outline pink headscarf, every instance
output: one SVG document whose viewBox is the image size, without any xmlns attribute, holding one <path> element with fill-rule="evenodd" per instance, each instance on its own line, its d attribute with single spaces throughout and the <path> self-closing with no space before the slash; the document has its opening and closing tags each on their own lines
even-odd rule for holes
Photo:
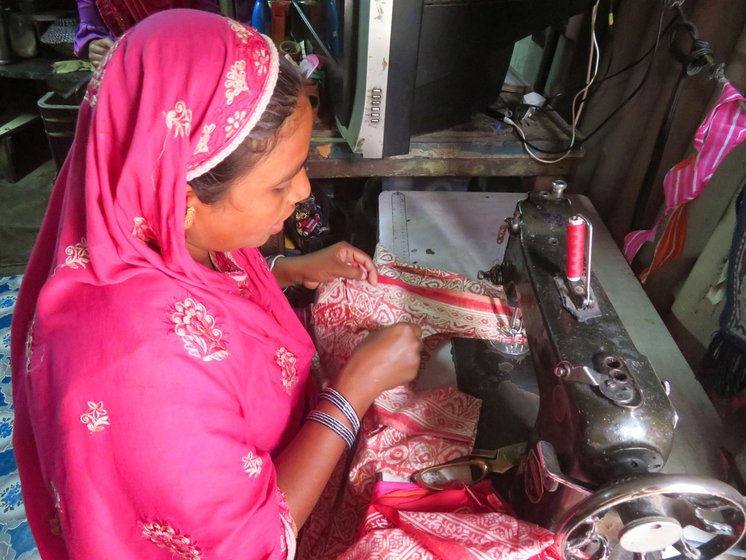
<svg viewBox="0 0 746 560">
<path fill-rule="evenodd" d="M 314 349 L 256 248 L 218 255 L 222 274 L 196 263 L 186 249 L 184 227 L 186 182 L 216 166 L 247 137 L 268 104 L 278 75 L 277 51 L 269 40 L 237 22 L 216 15 L 190 10 L 173 10 L 151 16 L 121 37 L 91 82 L 80 111 L 75 142 L 57 180 L 40 235 L 24 277 L 12 328 L 12 367 L 16 422 L 14 444 L 20 471 L 27 514 L 43 558 L 71 558 L 282 558 L 294 540 L 286 503 L 278 489 L 272 460 L 299 429 L 309 391 L 307 377 Z"/>
</svg>

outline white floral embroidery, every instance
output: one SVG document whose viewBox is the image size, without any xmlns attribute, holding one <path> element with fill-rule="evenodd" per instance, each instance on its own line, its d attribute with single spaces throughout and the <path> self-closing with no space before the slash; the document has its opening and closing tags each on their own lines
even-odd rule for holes
<svg viewBox="0 0 746 560">
<path fill-rule="evenodd" d="M 288 394 L 291 394 L 293 389 L 298 382 L 298 378 L 296 366 L 297 359 L 290 351 L 283 347 L 279 347 L 276 353 L 275 363 L 280 367 L 282 380 L 282 384 Z"/>
<path fill-rule="evenodd" d="M 33 345 L 33 331 L 36 318 L 35 316 L 30 323 L 29 326 L 25 343 L 26 367 L 26 372 L 29 373 L 31 364 Z"/>
<path fill-rule="evenodd" d="M 145 243 L 151 242 L 155 239 L 155 235 L 152 229 L 144 217 L 135 217 L 133 220 L 133 224 L 134 224 L 132 232 L 133 235 Z"/>
<path fill-rule="evenodd" d="M 296 542 L 298 531 L 297 527 L 289 509 L 286 498 L 280 489 L 276 486 L 275 493 L 279 508 L 280 518 L 282 522 L 284 529 L 280 536 L 280 543 L 281 551 L 289 558 L 295 558 Z"/>
<path fill-rule="evenodd" d="M 228 123 L 225 127 L 225 134 L 227 139 L 231 138 L 238 130 L 246 116 L 246 111 L 242 110 L 240 111 L 236 111 L 232 116 L 228 117 L 227 122 Z"/>
<path fill-rule="evenodd" d="M 91 107 L 95 107 L 98 100 L 98 95 L 104 71 L 103 67 L 101 65 L 98 70 L 94 73 L 89 82 L 85 92 L 84 100 L 88 102 Z"/>
<path fill-rule="evenodd" d="M 204 126 L 202 133 L 197 146 L 195 149 L 194 154 L 205 153 L 209 151 L 209 146 L 208 146 L 212 132 L 216 129 L 216 125 L 213 123 Z"/>
<path fill-rule="evenodd" d="M 242 458 L 243 462 L 243 467 L 246 473 L 251 477 L 258 477 L 262 470 L 262 466 L 263 462 L 261 457 L 255 456 L 252 452 L 248 452 L 247 456 Z"/>
<path fill-rule="evenodd" d="M 96 402 L 90 401 L 87 403 L 89 408 L 80 416 L 80 421 L 87 426 L 92 433 L 103 431 L 105 427 L 110 425 L 109 421 L 108 412 L 103 407 L 103 401 Z"/>
<path fill-rule="evenodd" d="M 178 559 L 185 560 L 201 560 L 203 557 L 201 551 L 189 537 L 182 534 L 167 523 L 155 521 L 144 523 L 141 526 L 143 535 L 162 548 L 176 554 Z"/>
<path fill-rule="evenodd" d="M 58 513 L 62 513 L 61 500 L 60 495 L 53 481 L 50 484 L 54 501 L 54 508 Z"/>
<path fill-rule="evenodd" d="M 231 355 L 224 344 L 222 331 L 215 326 L 216 321 L 213 316 L 209 314 L 203 305 L 188 297 L 184 301 L 175 303 L 171 319 L 174 324 L 174 332 L 181 337 L 185 348 L 189 354 L 204 361 L 221 360 Z"/>
<path fill-rule="evenodd" d="M 229 25 L 243 43 L 247 43 L 250 33 L 248 29 L 239 23 L 233 20 L 228 20 Z"/>
<path fill-rule="evenodd" d="M 79 243 L 67 246 L 65 249 L 66 258 L 64 263 L 58 266 L 63 267 L 67 267 L 73 269 L 86 268 L 86 264 L 90 263 L 90 257 L 86 238 L 84 236 Z"/>
<path fill-rule="evenodd" d="M 231 105 L 236 97 L 241 93 L 249 90 L 246 81 L 246 60 L 237 60 L 231 67 L 226 77 L 225 85 L 226 89 L 225 93 L 227 101 L 227 105 Z"/>
<path fill-rule="evenodd" d="M 257 69 L 257 73 L 260 75 L 266 74 L 268 70 L 270 59 L 269 52 L 263 48 L 258 50 L 254 51 L 253 56 L 254 60 L 254 64 Z"/>
<path fill-rule="evenodd" d="M 187 137 L 191 131 L 192 112 L 183 101 L 178 101 L 176 104 L 174 109 L 167 112 L 166 115 L 166 123 L 169 130 L 174 129 L 174 138 L 181 136 L 182 137 Z"/>
</svg>

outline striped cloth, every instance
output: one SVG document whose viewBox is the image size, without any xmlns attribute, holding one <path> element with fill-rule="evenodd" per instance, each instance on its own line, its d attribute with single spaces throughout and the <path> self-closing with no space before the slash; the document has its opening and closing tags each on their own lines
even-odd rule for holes
<svg viewBox="0 0 746 560">
<path fill-rule="evenodd" d="M 693 143 L 695 153 L 671 168 L 664 178 L 665 210 L 652 229 L 632 231 L 625 237 L 623 250 L 626 260 L 630 263 L 643 245 L 654 240 L 660 224 L 666 220 L 666 226 L 656 247 L 653 259 L 649 267 L 640 274 L 640 281 L 644 283 L 651 272 L 677 257 L 682 253 L 686 239 L 687 217 L 685 205 L 699 196 L 711 179 L 720 164 L 728 154 L 746 138 L 746 112 L 743 107 L 746 100 L 730 83 L 726 83 L 716 103 L 696 132 Z"/>
</svg>

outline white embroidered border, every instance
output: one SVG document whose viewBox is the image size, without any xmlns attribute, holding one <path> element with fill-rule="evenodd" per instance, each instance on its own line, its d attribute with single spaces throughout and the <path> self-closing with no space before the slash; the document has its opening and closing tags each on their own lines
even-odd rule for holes
<svg viewBox="0 0 746 560">
<path fill-rule="evenodd" d="M 243 142 L 250 133 L 264 112 L 274 91 L 279 73 L 278 53 L 274 44 L 268 37 L 260 34 L 264 40 L 270 52 L 270 69 L 264 89 L 254 109 L 253 113 L 243 128 L 221 149 L 212 157 L 194 168 L 187 171 L 186 179 L 189 181 L 207 172 L 219 164 Z"/>
<path fill-rule="evenodd" d="M 294 560 L 296 553 L 297 546 L 296 537 L 293 531 L 293 529 L 289 522 L 281 515 L 280 517 L 285 533 L 285 540 L 287 548 L 286 555 L 287 560 Z"/>
</svg>

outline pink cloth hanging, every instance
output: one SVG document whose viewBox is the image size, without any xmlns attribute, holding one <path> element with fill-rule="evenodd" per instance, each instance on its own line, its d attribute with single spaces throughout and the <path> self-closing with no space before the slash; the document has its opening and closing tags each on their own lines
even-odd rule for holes
<svg viewBox="0 0 746 560">
<path fill-rule="evenodd" d="M 719 98 L 695 133 L 693 144 L 696 153 L 675 165 L 666 175 L 663 182 L 665 198 L 665 210 L 652 229 L 634 231 L 627 234 L 624 241 L 623 252 L 627 261 L 631 262 L 644 244 L 655 240 L 658 228 L 676 209 L 697 198 L 709 182 L 720 164 L 727 155 L 746 138 L 746 112 L 743 108 L 743 104 L 746 100 L 730 83 L 725 83 Z M 655 266 L 644 272 L 642 280 L 654 269 L 677 257 L 683 249 L 685 237 L 669 234 L 669 240 L 678 240 L 661 247 L 661 253 L 655 261 Z M 681 229 L 681 222 L 677 220 L 668 227 Z"/>
</svg>

